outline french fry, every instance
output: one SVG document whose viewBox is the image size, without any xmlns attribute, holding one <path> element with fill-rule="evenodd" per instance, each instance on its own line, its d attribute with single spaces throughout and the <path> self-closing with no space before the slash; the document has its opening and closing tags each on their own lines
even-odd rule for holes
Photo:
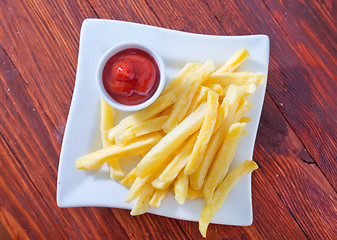
<svg viewBox="0 0 337 240">
<path fill-rule="evenodd" d="M 246 123 L 234 123 L 230 128 L 227 134 L 225 139 L 217 153 L 213 161 L 206 178 L 203 190 L 204 196 L 207 203 L 211 201 L 215 190 L 218 185 L 223 179 L 226 175 L 230 164 L 234 156 L 237 145 L 240 138 L 241 138 L 248 133 L 244 129 Z"/>
<path fill-rule="evenodd" d="M 235 112 L 239 104 L 241 98 L 244 94 L 244 89 L 238 86 L 234 85 L 230 85 L 228 89 L 227 93 L 218 111 L 216 123 L 214 128 L 215 132 L 221 125 L 225 120 L 229 125 L 230 125 L 233 115 Z"/>
<path fill-rule="evenodd" d="M 206 80 L 206 79 L 214 70 L 214 63 L 211 61 L 206 61 L 202 66 L 189 76 L 188 80 L 185 85 L 181 93 L 178 97 L 177 101 L 174 105 L 171 113 L 167 121 L 163 125 L 162 127 L 165 133 L 169 132 L 179 124 L 184 118 L 191 104 L 193 98 L 201 83 Z"/>
<path fill-rule="evenodd" d="M 114 118 L 115 112 L 114 114 L 114 109 L 109 105 L 101 98 L 100 97 L 101 109 L 101 122 L 100 126 L 102 143 L 103 147 L 104 148 L 111 145 L 112 144 L 110 140 L 108 138 L 108 134 L 109 130 L 113 127 Z"/>
<path fill-rule="evenodd" d="M 207 111 L 204 119 L 203 124 L 199 132 L 199 134 L 188 162 L 184 170 L 185 175 L 189 175 L 196 171 L 199 165 L 202 160 L 208 143 L 210 138 L 211 138 L 216 121 L 217 117 L 217 112 L 219 103 L 218 102 L 218 94 L 213 91 L 209 91 L 207 99 Z"/>
<path fill-rule="evenodd" d="M 193 99 L 189 108 L 186 114 L 186 116 L 188 116 L 202 103 L 207 99 L 208 92 L 210 89 L 206 87 L 202 86 L 199 86 L 197 91 L 193 98 Z"/>
<path fill-rule="evenodd" d="M 250 95 L 254 93 L 256 90 L 256 85 L 252 83 L 250 84 L 249 84 L 241 86 L 244 90 L 245 94 L 244 92 L 244 96 Z"/>
<path fill-rule="evenodd" d="M 103 148 L 105 148 L 112 145 L 112 142 L 108 139 L 108 135 L 109 129 L 113 128 L 114 114 L 115 116 L 114 110 L 111 106 L 106 103 L 102 98 L 100 98 L 101 108 L 101 122 L 100 127 L 101 133 L 101 137 Z M 106 161 L 109 169 L 110 177 L 114 180 L 121 180 L 125 176 L 120 165 L 119 160 L 118 158 L 113 158 Z"/>
<path fill-rule="evenodd" d="M 205 151 L 204 158 L 201 162 L 197 169 L 190 177 L 190 183 L 193 188 L 198 190 L 201 189 L 208 171 L 214 158 L 214 157 L 225 137 L 231 124 L 238 121 L 249 109 L 250 103 L 242 100 L 242 104 L 240 99 L 242 99 L 243 93 L 243 89 L 235 85 L 231 85 L 219 109 L 219 112 L 217 118 L 217 122 L 214 128 L 214 132 Z M 235 113 L 238 108 L 239 113 Z M 239 106 L 241 102 L 242 106 Z"/>
<path fill-rule="evenodd" d="M 256 85 L 265 83 L 266 79 L 266 75 L 264 73 L 244 72 L 234 72 L 232 73 L 212 74 L 212 75 L 208 77 L 204 84 L 206 85 L 211 84 L 219 84 L 224 88 L 225 88 L 232 84 L 235 84 L 239 86 L 251 84 L 255 84 Z"/>
<path fill-rule="evenodd" d="M 166 182 L 171 182 L 177 177 L 179 173 L 185 166 L 188 161 L 190 155 L 192 151 L 198 135 L 198 133 L 195 133 L 188 139 L 186 144 L 183 146 L 181 150 L 172 160 L 166 167 L 164 171 L 158 177 L 159 181 Z"/>
<path fill-rule="evenodd" d="M 250 56 L 249 52 L 245 49 L 240 49 L 223 65 L 218 69 L 215 71 L 215 75 L 216 74 L 227 72 L 234 72 L 244 61 L 244 60 Z"/>
<path fill-rule="evenodd" d="M 184 174 L 184 173 L 183 169 L 179 174 L 176 181 L 174 185 L 174 189 L 175 197 L 176 201 L 181 205 L 183 205 L 186 199 L 188 190 L 188 176 Z"/>
<path fill-rule="evenodd" d="M 146 174 L 150 172 L 152 168 L 156 166 L 161 164 L 166 157 L 172 152 L 176 150 L 187 138 L 200 129 L 206 112 L 206 104 L 201 104 L 191 115 L 186 118 L 176 127 L 170 132 L 166 135 L 146 154 L 136 167 L 136 172 L 137 176 L 142 177 L 146 176 Z"/>
<path fill-rule="evenodd" d="M 132 216 L 144 214 L 148 208 L 149 202 L 153 194 L 154 190 L 152 186 L 150 185 L 144 189 L 142 193 L 137 199 L 137 200 L 130 213 Z"/>
<path fill-rule="evenodd" d="M 167 189 L 157 189 L 155 190 L 153 195 L 149 203 L 150 206 L 155 207 L 159 207 L 161 203 L 161 202 L 165 197 L 167 194 L 169 190 L 169 188 L 165 188 Z"/>
<path fill-rule="evenodd" d="M 208 88 L 213 91 L 217 93 L 220 96 L 222 96 L 226 93 L 225 92 L 221 85 L 219 84 L 209 84 L 204 87 Z"/>
<path fill-rule="evenodd" d="M 198 88 L 199 84 L 189 79 L 186 83 L 182 91 L 177 100 L 176 104 L 173 105 L 173 108 L 170 115 L 166 122 L 162 125 L 162 129 L 163 129 L 165 133 L 168 133 L 180 123 L 183 119 L 187 111 Z"/>
<path fill-rule="evenodd" d="M 224 125 L 218 129 L 212 136 L 206 149 L 203 160 L 196 171 L 193 174 L 189 175 L 190 184 L 194 189 L 199 190 L 201 189 L 204 183 L 207 173 L 216 154 L 227 133 L 226 130 L 226 126 Z"/>
<path fill-rule="evenodd" d="M 111 129 L 110 129 L 108 137 L 110 141 L 114 141 L 116 135 L 117 135 L 124 130 L 141 122 L 153 117 L 158 114 L 171 105 L 176 102 L 176 98 L 175 94 L 171 92 L 161 96 L 152 104 L 148 107 L 133 114 L 132 114 L 125 118 L 117 125 Z"/>
<path fill-rule="evenodd" d="M 84 170 L 92 170 L 98 168 L 104 164 L 108 159 L 113 159 L 128 156 L 132 156 L 144 153 L 153 147 L 162 137 L 161 133 L 155 132 L 133 139 L 135 140 L 125 145 L 112 145 L 104 149 L 99 150 L 88 154 L 84 156 L 77 159 L 75 163 L 76 168 Z"/>
<path fill-rule="evenodd" d="M 250 173 L 258 168 L 258 165 L 253 161 L 245 161 L 229 173 L 225 178 L 219 185 L 215 192 L 213 197 L 211 201 L 207 204 L 202 213 L 199 220 L 199 230 L 203 237 L 206 237 L 207 228 L 212 218 L 218 209 L 222 206 L 226 199 L 228 195 L 233 188 L 239 181 L 242 177 Z"/>
<path fill-rule="evenodd" d="M 107 161 L 107 165 L 109 170 L 110 178 L 114 180 L 118 181 L 124 178 L 125 177 L 125 173 L 122 170 L 120 163 L 118 159 L 114 159 L 116 160 L 111 160 Z"/>
<path fill-rule="evenodd" d="M 185 166 L 188 161 L 190 155 L 197 138 L 198 134 L 199 133 L 195 133 L 188 139 L 186 144 L 182 147 L 176 155 L 166 167 L 163 171 L 156 179 L 152 181 L 152 186 L 157 189 L 165 189 L 169 187 L 174 180 L 175 180 L 179 173 Z"/>
<path fill-rule="evenodd" d="M 125 186 L 130 188 L 134 182 L 137 177 L 136 175 L 135 168 L 131 170 L 126 176 L 126 177 L 121 180 L 120 181 L 121 184 Z"/>
<path fill-rule="evenodd" d="M 151 184 L 152 184 L 152 186 L 156 189 L 158 189 L 162 190 L 167 188 L 172 184 L 173 180 L 171 181 L 161 181 L 157 178 L 153 180 Z"/>
<path fill-rule="evenodd" d="M 238 109 L 235 114 L 233 122 L 237 122 L 252 108 L 253 104 L 249 102 L 246 98 L 242 98 L 240 101 L 239 106 L 238 104 Z"/>
<path fill-rule="evenodd" d="M 133 126 L 127 129 L 126 129 L 117 136 L 115 138 L 116 144 L 120 144 L 124 143 L 133 138 L 153 132 L 162 130 L 162 124 L 167 120 L 168 116 L 162 116 L 150 119 L 149 119 Z"/>
<path fill-rule="evenodd" d="M 148 173 L 144 178 L 138 177 L 137 176 L 131 187 L 125 200 L 126 202 L 130 202 L 140 196 L 144 189 L 145 188 L 150 185 L 151 185 L 152 188 L 151 182 L 162 172 L 163 168 L 162 166 L 157 166 L 153 168 L 150 173 Z"/>
<path fill-rule="evenodd" d="M 125 200 L 125 202 L 129 203 L 141 195 L 145 188 L 146 189 L 149 187 L 153 188 L 152 187 L 149 179 L 152 177 L 148 176 L 147 177 L 141 178 L 137 177 L 131 186 L 127 196 Z"/>
<path fill-rule="evenodd" d="M 204 197 L 203 196 L 203 191 L 201 190 L 196 190 L 190 187 L 188 187 L 188 191 L 186 199 L 188 200 L 192 200 L 191 201 L 196 199 Z"/>
<path fill-rule="evenodd" d="M 177 97 L 179 95 L 183 85 L 185 84 L 186 79 L 190 73 L 194 72 L 196 70 L 202 65 L 201 63 L 189 62 L 182 68 L 175 78 L 172 79 L 163 90 L 162 93 L 162 95 L 164 95 L 170 92 L 174 93 Z"/>
<path fill-rule="evenodd" d="M 239 121 L 239 122 L 244 123 L 248 123 L 252 121 L 252 119 L 248 117 L 242 117 Z"/>
</svg>

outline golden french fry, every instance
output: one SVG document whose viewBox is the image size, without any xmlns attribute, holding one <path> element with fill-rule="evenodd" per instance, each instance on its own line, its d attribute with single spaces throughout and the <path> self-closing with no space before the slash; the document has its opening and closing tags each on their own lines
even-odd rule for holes
<svg viewBox="0 0 337 240">
<path fill-rule="evenodd" d="M 159 181 L 166 182 L 170 182 L 170 183 L 177 177 L 179 173 L 185 166 L 188 161 L 190 155 L 192 151 L 198 135 L 198 133 L 194 133 L 187 141 L 187 142 L 178 153 L 166 167 L 164 171 L 162 172 L 158 178 Z"/>
<path fill-rule="evenodd" d="M 239 122 L 244 123 L 248 123 L 252 121 L 252 119 L 248 117 L 242 117 L 239 121 Z"/>
<path fill-rule="evenodd" d="M 107 161 L 108 169 L 109 167 L 110 178 L 114 180 L 118 181 L 124 178 L 125 176 L 124 172 L 123 172 L 118 159 L 113 160 Z"/>
<path fill-rule="evenodd" d="M 142 177 L 146 176 L 146 174 L 150 172 L 152 168 L 161 164 L 165 158 L 169 156 L 171 152 L 175 151 L 187 138 L 200 129 L 206 112 L 206 104 L 201 104 L 191 115 L 186 118 L 176 127 L 170 132 L 166 135 L 148 152 L 138 164 L 136 168 L 136 172 L 137 176 Z"/>
<path fill-rule="evenodd" d="M 230 85 L 228 89 L 227 93 L 218 111 L 216 123 L 214 129 L 215 131 L 220 128 L 224 121 L 226 121 L 229 128 L 232 118 L 240 102 L 240 100 L 244 93 L 244 89 L 238 86 L 234 85 Z"/>
<path fill-rule="evenodd" d="M 176 181 L 174 185 L 174 189 L 175 197 L 176 201 L 181 205 L 184 204 L 185 201 L 187 196 L 188 188 L 188 176 L 184 174 L 184 173 L 183 169 L 179 174 Z"/>
<path fill-rule="evenodd" d="M 226 135 L 231 124 L 236 122 L 249 110 L 250 102 L 241 101 L 243 94 L 243 89 L 235 85 L 231 85 L 219 109 L 217 117 L 217 122 L 214 128 L 214 132 L 205 151 L 204 158 L 197 169 L 190 177 L 190 183 L 193 188 L 198 190 L 201 189 L 204 183 L 206 175 L 210 167 L 215 155 L 224 139 Z M 235 113 L 237 109 L 239 109 L 237 113 Z"/>
<path fill-rule="evenodd" d="M 132 156 L 144 153 L 153 147 L 162 137 L 161 133 L 155 132 L 133 139 L 135 140 L 125 145 L 112 145 L 104 149 L 99 150 L 88 154 L 84 156 L 77 159 L 75 163 L 76 168 L 84 170 L 92 170 L 97 168 L 101 166 L 109 159 L 114 159 L 127 156 Z"/>
<path fill-rule="evenodd" d="M 247 131 L 243 130 L 247 123 L 234 123 L 230 128 L 223 143 L 222 144 L 215 157 L 209 170 L 204 186 L 203 191 L 206 202 L 209 203 L 213 196 L 215 190 L 218 185 L 223 179 L 226 175 L 230 164 L 234 156 L 238 142 L 243 136 L 247 134 Z"/>
<path fill-rule="evenodd" d="M 170 115 L 166 122 L 162 125 L 162 129 L 163 129 L 165 133 L 168 133 L 180 123 L 183 119 L 187 111 L 198 88 L 199 84 L 190 80 L 188 81 L 187 81 L 182 91 L 177 100 L 176 104 L 173 105 L 173 108 Z"/>
<path fill-rule="evenodd" d="M 207 228 L 212 218 L 218 209 L 222 206 L 226 199 L 229 193 L 242 177 L 257 169 L 258 165 L 253 161 L 245 161 L 229 173 L 225 178 L 219 185 L 214 194 L 214 196 L 211 201 L 207 204 L 202 213 L 200 217 L 199 224 L 199 230 L 203 237 L 206 237 Z"/>
<path fill-rule="evenodd" d="M 152 185 L 155 189 L 159 189 L 161 190 L 165 189 L 169 187 L 173 181 L 161 181 L 157 178 L 153 180 L 151 184 L 152 184 Z"/>
<path fill-rule="evenodd" d="M 140 215 L 146 212 L 147 208 L 148 208 L 149 202 L 153 194 L 154 190 L 152 186 L 150 185 L 143 190 L 142 194 L 138 197 L 136 202 L 130 213 L 132 216 L 139 215 Z"/>
<path fill-rule="evenodd" d="M 203 64 L 200 63 L 190 62 L 186 64 L 177 75 L 176 77 L 171 80 L 163 90 L 162 93 L 162 95 L 166 94 L 170 92 L 174 93 L 177 97 L 179 95 L 182 88 L 185 83 L 186 79 L 190 73 L 194 72 L 196 70 Z"/>
<path fill-rule="evenodd" d="M 207 99 L 208 92 L 210 89 L 206 87 L 202 86 L 199 86 L 197 91 L 193 98 L 193 99 L 189 108 L 186 114 L 186 116 L 188 116 L 202 103 Z"/>
<path fill-rule="evenodd" d="M 166 167 L 162 173 L 154 180 L 152 182 L 152 186 L 157 189 L 165 189 L 169 187 L 174 180 L 175 180 L 179 173 L 185 166 L 193 149 L 193 145 L 195 144 L 198 134 L 198 133 L 199 132 L 195 133 L 188 139 L 186 144 L 181 148 L 177 154 Z"/>
<path fill-rule="evenodd" d="M 234 72 L 244 61 L 244 60 L 250 56 L 249 52 L 245 49 L 240 49 L 223 65 L 217 70 L 216 69 L 215 74 L 217 74 L 227 72 Z"/>
<path fill-rule="evenodd" d="M 201 190 L 196 190 L 190 187 L 188 187 L 188 191 L 186 199 L 188 200 L 192 200 L 191 201 L 196 199 L 204 197 L 203 196 L 203 191 Z"/>
<path fill-rule="evenodd" d="M 225 129 L 227 128 L 224 124 L 223 126 L 218 129 L 212 136 L 206 149 L 203 160 L 196 171 L 192 174 L 189 176 L 190 184 L 194 189 L 199 190 L 201 189 L 204 183 L 207 173 L 216 154 L 216 153 L 220 147 L 227 133 Z"/>
<path fill-rule="evenodd" d="M 239 103 L 237 112 L 235 114 L 235 121 L 239 121 L 241 118 L 242 117 L 252 108 L 253 104 L 249 102 L 246 98 L 244 98 L 240 100 L 240 103 Z"/>
<path fill-rule="evenodd" d="M 157 166 L 153 168 L 150 173 L 149 173 L 144 177 L 143 178 L 137 177 L 131 186 L 125 201 L 128 202 L 130 202 L 140 196 L 144 189 L 145 188 L 150 185 L 151 185 L 152 188 L 151 182 L 161 173 L 163 169 L 162 166 Z"/>
<path fill-rule="evenodd" d="M 103 147 L 104 148 L 111 145 L 111 143 L 109 139 L 108 138 L 108 134 L 109 130 L 113 127 L 114 115 L 114 109 L 109 105 L 101 98 L 100 97 L 101 109 L 101 122 L 100 127 L 102 139 L 102 143 Z"/>
<path fill-rule="evenodd" d="M 189 158 L 189 160 L 183 172 L 187 175 L 189 175 L 196 171 L 199 165 L 202 160 L 208 143 L 212 135 L 215 124 L 216 123 L 218 106 L 219 105 L 218 98 L 218 94 L 213 91 L 209 91 L 207 99 L 207 111 L 201 128 L 197 139 L 192 152 Z"/>
<path fill-rule="evenodd" d="M 239 86 L 251 84 L 264 84 L 266 80 L 266 76 L 264 73 L 244 72 L 237 72 L 231 73 L 227 73 L 217 74 L 213 74 L 207 78 L 207 79 L 204 84 L 206 85 L 211 84 L 219 84 L 224 88 L 228 87 L 229 85 L 234 84 Z"/>
<path fill-rule="evenodd" d="M 244 92 L 244 96 L 250 95 L 254 93 L 255 93 L 256 89 L 256 85 L 252 83 L 250 84 L 249 84 L 241 86 L 244 90 L 245 94 Z"/>
<path fill-rule="evenodd" d="M 209 84 L 204 87 L 208 88 L 213 91 L 217 93 L 220 96 L 222 96 L 226 93 L 225 92 L 221 85 L 219 84 Z"/>
<path fill-rule="evenodd" d="M 149 203 L 149 205 L 155 207 L 159 207 L 161 203 L 161 202 L 165 197 L 167 194 L 169 190 L 169 188 L 165 188 L 167 189 L 156 189 Z"/>
<path fill-rule="evenodd" d="M 141 195 L 145 188 L 146 189 L 150 187 L 148 186 L 152 187 L 149 180 L 150 178 L 150 176 L 146 176 L 148 177 L 141 178 L 137 177 L 131 186 L 127 196 L 125 200 L 125 202 L 129 203 Z"/>
<path fill-rule="evenodd" d="M 171 92 L 161 96 L 152 104 L 148 107 L 135 113 L 130 115 L 122 120 L 119 124 L 111 129 L 110 129 L 108 137 L 110 141 L 114 140 L 116 135 L 117 135 L 124 130 L 141 122 L 153 117 L 158 114 L 171 105 L 176 102 L 176 97 L 173 92 L 172 94 Z"/>
<path fill-rule="evenodd" d="M 163 125 L 162 127 L 165 133 L 169 132 L 179 124 L 184 118 L 191 104 L 193 98 L 201 83 L 206 80 L 206 79 L 214 70 L 214 63 L 211 61 L 207 61 L 198 69 L 190 75 L 185 85 L 176 102 L 173 106 L 172 111 L 167 121 Z"/>
<path fill-rule="evenodd" d="M 115 138 L 116 144 L 121 144 L 126 142 L 133 138 L 153 132 L 162 130 L 162 124 L 167 120 L 168 116 L 162 116 L 150 119 L 149 119 L 126 129 L 117 136 Z"/>
<path fill-rule="evenodd" d="M 130 188 L 134 182 L 137 177 L 136 175 L 135 168 L 133 169 L 128 173 L 124 179 L 120 180 L 120 183 L 125 186 Z"/>
<path fill-rule="evenodd" d="M 101 123 L 100 128 L 101 132 L 101 136 L 103 148 L 105 148 L 112 145 L 112 142 L 108 139 L 108 135 L 109 129 L 113 128 L 114 114 L 115 116 L 114 110 L 111 106 L 106 103 L 102 98 L 100 98 L 101 106 Z M 118 158 L 114 159 L 111 159 L 107 160 L 107 164 L 109 169 L 110 177 L 114 180 L 121 180 L 125 175 L 122 170 Z"/>
</svg>

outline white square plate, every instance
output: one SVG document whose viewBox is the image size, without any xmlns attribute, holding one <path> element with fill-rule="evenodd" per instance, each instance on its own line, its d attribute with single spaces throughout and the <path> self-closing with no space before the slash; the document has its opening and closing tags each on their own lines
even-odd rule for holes
<svg viewBox="0 0 337 240">
<path fill-rule="evenodd" d="M 133 23 L 110 20 L 89 19 L 84 21 L 81 30 L 77 73 L 73 97 L 63 140 L 59 164 L 57 194 L 57 204 L 62 207 L 98 206 L 131 209 L 133 205 L 124 202 L 128 189 L 109 178 L 108 169 L 103 167 L 95 171 L 83 171 L 75 168 L 75 159 L 97 149 L 101 148 L 99 128 L 99 95 L 96 88 L 95 75 L 97 63 L 106 50 L 116 44 L 124 42 L 134 42 L 149 46 L 159 53 L 162 57 L 166 66 L 167 79 L 171 80 L 185 64 L 190 61 L 204 62 L 210 58 L 219 66 L 223 63 L 240 48 L 246 48 L 252 56 L 240 67 L 239 71 L 263 72 L 267 74 L 269 57 L 269 38 L 264 35 L 242 36 L 214 36 L 193 34 Z M 230 193 L 226 201 L 212 219 L 212 223 L 246 226 L 252 224 L 251 176 L 247 175 L 241 180 Z M 239 143 L 231 168 L 236 167 L 245 160 L 252 159 L 255 140 L 264 98 L 266 85 L 258 86 L 256 93 L 249 98 L 254 105 L 247 115 L 254 120 L 245 127 L 250 132 Z M 172 193 L 166 197 L 159 208 L 149 207 L 148 212 L 169 217 L 194 221 L 198 221 L 203 208 L 205 204 L 204 200 L 199 199 L 192 201 L 186 201 L 184 205 L 177 204 Z M 118 114 L 120 118 L 124 114 Z"/>
</svg>

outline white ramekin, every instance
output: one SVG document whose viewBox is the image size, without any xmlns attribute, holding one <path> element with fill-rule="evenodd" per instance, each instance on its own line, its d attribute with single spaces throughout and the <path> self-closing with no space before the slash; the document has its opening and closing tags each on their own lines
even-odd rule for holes
<svg viewBox="0 0 337 240">
<path fill-rule="evenodd" d="M 154 50 L 147 46 L 142 45 L 137 43 L 123 43 L 114 46 L 105 52 L 101 58 L 98 64 L 96 71 L 96 78 L 97 86 L 99 93 L 104 100 L 111 106 L 116 109 L 124 111 L 135 111 L 140 110 L 152 104 L 158 97 L 161 93 L 165 85 L 165 80 L 166 76 L 165 71 L 165 66 L 163 61 L 159 54 L 157 54 Z M 160 75 L 159 85 L 158 85 L 157 89 L 151 98 L 142 103 L 135 105 L 125 105 L 118 102 L 113 99 L 106 91 L 103 85 L 102 76 L 103 70 L 105 65 L 110 58 L 114 55 L 121 51 L 130 48 L 134 48 L 142 50 L 146 52 L 152 56 L 156 62 L 158 66 Z"/>
</svg>

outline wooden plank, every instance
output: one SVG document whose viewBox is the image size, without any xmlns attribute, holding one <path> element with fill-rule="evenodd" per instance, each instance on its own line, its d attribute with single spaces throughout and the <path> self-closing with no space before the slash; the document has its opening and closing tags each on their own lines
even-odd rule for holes
<svg viewBox="0 0 337 240">
<path fill-rule="evenodd" d="M 123 228 L 127 229 L 128 237 L 135 240 L 140 239 L 189 239 L 185 233 L 180 227 L 176 220 L 171 218 L 168 218 L 147 213 L 143 215 L 135 216 L 130 216 L 130 211 L 122 209 L 111 209 Z"/>
<path fill-rule="evenodd" d="M 336 224 L 337 214 L 337 194 L 319 169 L 316 164 L 311 164 L 310 156 L 296 135 L 291 129 L 287 122 L 281 121 L 282 115 L 272 101 L 269 95 L 267 94 L 261 120 L 260 127 L 255 147 L 254 158 L 258 163 L 263 173 L 268 179 L 284 204 L 285 209 L 293 215 L 296 221 L 309 239 L 334 239 L 337 234 Z"/>
<path fill-rule="evenodd" d="M 301 140 L 311 155 L 331 184 L 337 191 L 337 163 L 335 159 L 337 152 L 337 128 L 333 127 L 336 123 L 337 115 L 337 105 L 334 99 L 337 92 L 336 81 L 337 77 L 336 72 L 336 50 L 333 42 L 326 47 L 318 43 L 316 37 L 309 29 L 315 25 L 318 30 L 321 25 L 327 24 L 321 35 L 332 37 L 337 33 L 327 34 L 328 29 L 336 29 L 324 22 L 317 25 L 315 21 L 309 19 L 310 15 L 307 9 L 300 5 L 296 6 L 286 17 L 290 19 L 286 25 L 290 25 L 298 22 L 302 24 L 299 28 L 305 26 L 301 31 L 297 28 L 291 33 L 281 25 L 269 10 L 263 1 L 245 1 L 241 2 L 231 1 L 222 2 L 216 1 L 206 1 L 227 33 L 238 35 L 242 34 L 265 33 L 271 38 L 270 70 L 268 82 L 268 91 L 289 123 Z M 302 39 L 291 35 L 301 35 L 302 33 L 310 39 L 305 46 L 300 40 L 292 42 L 292 39 Z M 306 17 L 301 21 L 293 17 L 298 13 L 306 13 Z M 303 25 L 308 20 L 312 25 Z M 315 55 L 318 51 L 322 51 L 321 55 Z M 319 56 L 323 57 L 321 61 Z"/>
<path fill-rule="evenodd" d="M 197 33 L 208 34 L 216 34 L 216 35 L 224 33 L 223 29 L 217 20 L 215 15 L 210 11 L 208 5 L 203 1 L 181 1 L 177 0 L 167 1 L 162 1 L 148 0 L 147 2 L 156 15 L 160 21 L 163 27 L 177 30 Z"/>
<path fill-rule="evenodd" d="M 75 78 L 75 71 L 77 59 L 79 36 L 80 29 L 82 22 L 85 18 L 96 16 L 87 2 L 83 1 L 18 1 L 6 0 L 0 2 L 0 44 L 11 57 L 11 59 L 31 91 L 39 101 L 44 110 L 60 133 L 60 139 L 63 133 L 69 109 Z"/>
<path fill-rule="evenodd" d="M 145 0 L 136 0 L 120 1 L 98 0 L 88 0 L 95 11 L 100 18 L 126 21 L 139 23 L 156 26 L 161 26 L 161 24 L 157 17 L 150 8 Z"/>
<path fill-rule="evenodd" d="M 0 111 L 0 187 L 1 194 L 0 203 L 0 219 L 13 239 L 23 239 L 27 238 L 34 239 L 81 239 L 91 236 L 108 236 L 115 235 L 122 239 L 128 239 L 124 231 L 109 210 L 101 208 L 90 209 L 86 208 L 74 209 L 61 209 L 57 207 L 55 198 L 56 194 L 56 168 L 58 161 L 58 151 L 56 146 L 60 144 L 57 131 L 39 104 L 34 98 L 21 77 L 1 47 L 0 50 L 0 94 L 2 98 L 2 111 Z M 110 223 L 114 227 L 109 227 Z"/>
</svg>

